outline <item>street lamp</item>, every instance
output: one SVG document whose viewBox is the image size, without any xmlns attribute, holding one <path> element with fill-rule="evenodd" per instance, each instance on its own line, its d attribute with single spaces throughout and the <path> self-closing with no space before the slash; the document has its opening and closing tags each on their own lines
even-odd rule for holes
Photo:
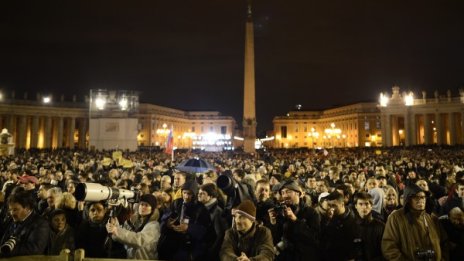
<svg viewBox="0 0 464 261">
<path fill-rule="evenodd" d="M 315 131 L 315 129 L 313 126 L 311 129 L 311 132 L 308 133 L 308 137 L 312 138 L 311 139 L 311 145 L 312 143 L 311 147 L 314 148 L 314 138 L 318 139 L 319 135 L 319 133 Z"/>
</svg>

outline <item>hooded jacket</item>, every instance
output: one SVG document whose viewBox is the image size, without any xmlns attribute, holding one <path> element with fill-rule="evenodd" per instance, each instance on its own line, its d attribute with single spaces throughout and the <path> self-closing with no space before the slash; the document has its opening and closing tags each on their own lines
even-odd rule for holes
<svg viewBox="0 0 464 261">
<path fill-rule="evenodd" d="M 404 196 L 406 204 L 403 208 L 396 210 L 388 217 L 381 245 L 384 257 L 388 260 L 418 260 L 417 253 L 419 251 L 433 250 L 435 253 L 435 258 L 432 260 L 447 260 L 447 252 L 445 248 L 446 234 L 441 227 L 437 219 L 423 211 L 418 211 L 411 209 L 410 205 L 411 197 L 422 191 L 416 184 L 412 184 L 404 189 Z"/>
<path fill-rule="evenodd" d="M 186 202 L 181 198 L 174 200 L 169 211 L 163 215 L 161 222 L 161 235 L 158 247 L 159 259 L 168 260 L 201 260 L 205 254 L 208 247 L 206 243 L 211 241 L 208 228 L 211 224 L 210 216 L 204 205 L 196 201 L 196 196 L 198 192 L 198 186 L 196 182 L 192 181 L 188 181 L 183 185 L 182 190 L 190 190 L 193 194 L 191 202 Z M 175 226 L 183 222 L 189 224 L 186 233 L 180 233 L 175 231 L 167 226 L 169 219 L 176 219 Z M 184 220 L 180 220 L 182 213 Z"/>
</svg>

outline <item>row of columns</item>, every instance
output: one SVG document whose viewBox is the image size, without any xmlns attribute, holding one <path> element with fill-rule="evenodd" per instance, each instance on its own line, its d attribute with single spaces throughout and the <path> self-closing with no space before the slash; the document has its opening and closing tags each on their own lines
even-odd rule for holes
<svg viewBox="0 0 464 261">
<path fill-rule="evenodd" d="M 408 146 L 420 144 L 430 145 L 435 143 L 441 145 L 449 145 L 464 144 L 464 112 L 453 112 L 443 113 L 439 112 L 431 113 L 425 113 L 419 114 L 410 112 L 409 107 L 404 114 L 392 114 L 384 113 L 382 116 L 382 134 L 384 146 L 391 146 L 400 145 L 399 126 L 399 118 L 404 118 L 404 145 Z M 421 116 L 423 125 L 420 125 L 418 119 Z M 432 120 L 434 120 L 435 131 L 432 127 Z M 458 123 L 456 120 L 458 113 L 460 117 Z M 436 140 L 434 137 L 434 133 L 436 133 Z M 423 133 L 419 132 L 423 129 Z M 417 136 L 420 134 L 424 136 Z"/>
<path fill-rule="evenodd" d="M 77 148 L 87 148 L 87 137 L 88 121 L 86 118 L 66 117 L 38 116 L 16 115 L 3 115 L 1 120 L 2 128 L 7 128 L 8 130 L 13 136 L 16 148 L 75 148 L 74 135 L 76 128 L 76 121 L 78 125 L 78 139 Z"/>
</svg>

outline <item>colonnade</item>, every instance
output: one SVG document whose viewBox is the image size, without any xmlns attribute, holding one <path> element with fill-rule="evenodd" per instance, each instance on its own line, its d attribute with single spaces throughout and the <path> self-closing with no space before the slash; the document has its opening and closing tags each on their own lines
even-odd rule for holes
<svg viewBox="0 0 464 261">
<path fill-rule="evenodd" d="M 423 111 L 414 111 L 411 107 L 407 107 L 403 113 L 393 112 L 392 113 L 386 112 L 382 112 L 382 135 L 385 146 L 389 146 L 406 145 L 406 146 L 423 144 L 428 145 L 432 144 L 445 145 L 449 145 L 464 144 L 464 111 L 460 110 L 448 111 L 429 110 Z"/>
<path fill-rule="evenodd" d="M 88 123 L 88 119 L 80 117 L 43 115 L 22 115 L 10 114 L 8 115 L 0 115 L 0 129 L 7 128 L 12 135 L 16 148 L 87 148 Z"/>
</svg>

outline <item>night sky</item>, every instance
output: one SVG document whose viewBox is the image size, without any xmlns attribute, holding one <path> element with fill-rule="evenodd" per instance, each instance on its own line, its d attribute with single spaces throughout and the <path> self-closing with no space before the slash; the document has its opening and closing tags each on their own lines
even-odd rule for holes
<svg viewBox="0 0 464 261">
<path fill-rule="evenodd" d="M 243 87 L 243 59 L 246 0 L 175 0 L 50 1 L 0 1 L 0 89 L 16 91 L 18 97 L 26 90 L 32 98 L 35 92 L 83 96 L 96 88 L 137 90 L 141 92 L 141 101 L 186 110 L 216 110 L 225 115 L 232 115 L 241 126 Z M 364 101 L 376 101 L 381 91 L 391 91 L 392 84 L 398 84 L 402 91 L 412 90 L 421 98 L 421 91 L 426 90 L 429 97 L 433 97 L 433 90 L 439 90 L 444 96 L 448 88 L 457 96 L 459 87 L 464 86 L 464 1 L 388 0 L 254 0 L 257 117 L 259 134 L 272 128 L 272 118 L 277 115 L 284 115 L 298 104 L 303 105 L 303 110 L 322 109 Z"/>
</svg>

